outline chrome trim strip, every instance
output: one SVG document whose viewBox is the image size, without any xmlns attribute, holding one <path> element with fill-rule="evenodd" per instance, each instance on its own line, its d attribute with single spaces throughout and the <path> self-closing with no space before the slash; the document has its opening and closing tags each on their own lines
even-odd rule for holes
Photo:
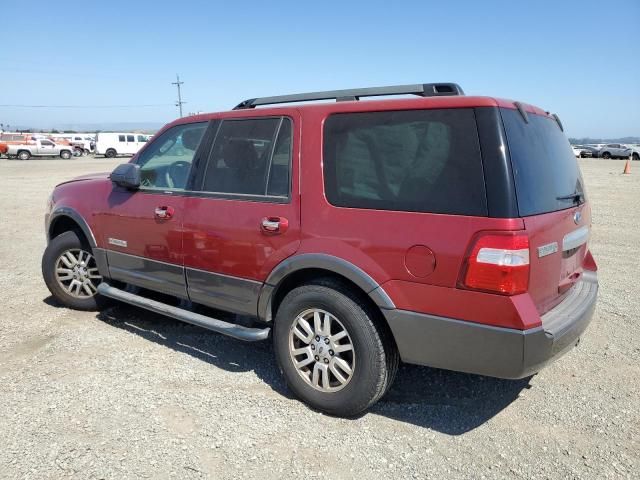
<svg viewBox="0 0 640 480">
<path fill-rule="evenodd" d="M 590 228 L 586 225 L 575 230 L 564 236 L 562 245 L 563 247 L 563 251 L 566 251 L 574 249 L 584 244 L 588 241 L 590 232 Z"/>
</svg>

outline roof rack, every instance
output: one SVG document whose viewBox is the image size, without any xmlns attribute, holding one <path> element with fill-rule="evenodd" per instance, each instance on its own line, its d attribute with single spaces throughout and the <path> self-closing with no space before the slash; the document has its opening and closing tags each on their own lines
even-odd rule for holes
<svg viewBox="0 0 640 480">
<path fill-rule="evenodd" d="M 439 96 L 448 96 L 465 95 L 462 89 L 458 84 L 452 83 L 429 83 L 425 84 L 417 84 L 338 90 L 286 95 L 267 97 L 249 99 L 245 100 L 236 106 L 233 110 L 248 109 L 255 108 L 256 106 L 286 103 L 300 102 L 335 99 L 337 101 L 355 101 L 363 97 L 385 96 L 396 95 L 415 95 L 424 97 Z"/>
</svg>

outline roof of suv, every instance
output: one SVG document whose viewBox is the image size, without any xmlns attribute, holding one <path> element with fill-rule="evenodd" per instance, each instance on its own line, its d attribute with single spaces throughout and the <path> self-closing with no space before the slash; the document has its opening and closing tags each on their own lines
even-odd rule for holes
<svg viewBox="0 0 640 480">
<path fill-rule="evenodd" d="M 303 112 L 307 111 L 323 116 L 333 113 L 432 108 L 453 108 L 498 107 L 514 109 L 520 109 L 525 112 L 547 116 L 549 113 L 537 107 L 511 100 L 482 96 L 466 96 L 460 87 L 453 83 L 438 83 L 366 88 L 362 89 L 328 91 L 248 99 L 237 105 L 234 109 L 224 112 L 214 112 L 185 117 L 172 122 L 168 127 L 177 124 L 211 120 L 216 118 L 270 116 L 294 111 Z M 371 97 L 374 96 L 387 96 L 385 99 L 369 100 L 360 100 L 361 97 Z M 393 95 L 405 95 L 401 98 L 388 98 Z M 411 98 L 406 95 L 418 95 Z"/>
</svg>

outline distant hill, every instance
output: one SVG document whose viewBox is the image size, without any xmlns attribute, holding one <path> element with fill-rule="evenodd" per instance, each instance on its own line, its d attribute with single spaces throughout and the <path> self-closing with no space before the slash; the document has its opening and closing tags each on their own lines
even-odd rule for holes
<svg viewBox="0 0 640 480">
<path fill-rule="evenodd" d="M 634 144 L 640 144 L 640 137 L 636 136 L 630 136 L 632 137 L 609 138 L 605 139 L 601 138 L 592 138 L 588 137 L 582 138 L 569 138 L 569 142 L 574 145 L 594 144 L 605 143 L 611 143 Z"/>
<path fill-rule="evenodd" d="M 39 132 L 43 131 L 50 132 L 54 130 L 61 132 L 67 132 L 71 131 L 78 132 L 115 131 L 116 132 L 140 132 L 153 133 L 160 129 L 165 124 L 160 122 L 106 122 L 102 123 L 72 123 L 58 124 L 54 125 L 50 128 L 35 128 L 32 126 L 16 125 L 11 127 L 10 131 L 22 131 Z"/>
</svg>

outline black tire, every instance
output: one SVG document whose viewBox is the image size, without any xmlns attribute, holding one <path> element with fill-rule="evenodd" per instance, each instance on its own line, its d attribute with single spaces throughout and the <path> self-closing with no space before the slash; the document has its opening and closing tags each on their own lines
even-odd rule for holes
<svg viewBox="0 0 640 480">
<path fill-rule="evenodd" d="M 82 149 L 82 156 L 88 156 L 90 152 L 88 149 Z"/>
<path fill-rule="evenodd" d="M 312 284 L 304 285 L 294 289 L 285 296 L 278 309 L 275 320 L 274 335 L 275 352 L 279 367 L 289 388 L 296 396 L 315 409 L 337 416 L 350 417 L 360 414 L 380 399 L 386 392 L 394 380 L 399 362 L 396 346 L 387 327 L 376 321 L 377 317 L 376 312 L 364 301 L 340 283 L 332 280 L 322 280 Z M 309 309 L 321 309 L 336 317 L 347 331 L 352 343 L 355 364 L 350 380 L 341 390 L 329 392 L 315 389 L 296 369 L 289 351 L 290 333 L 298 316 Z"/>
<path fill-rule="evenodd" d="M 56 300 L 67 307 L 78 310 L 95 311 L 100 309 L 107 305 L 106 299 L 97 294 L 93 296 L 81 298 L 71 294 L 64 288 L 56 276 L 56 272 L 58 261 L 65 252 L 79 250 L 93 254 L 90 247 L 75 231 L 68 231 L 56 237 L 51 240 L 45 250 L 42 259 L 42 272 L 43 278 L 49 290 Z M 95 283 L 99 283 L 98 279 Z"/>
<path fill-rule="evenodd" d="M 640 154 L 634 152 L 632 155 L 632 160 L 640 160 Z"/>
<path fill-rule="evenodd" d="M 82 149 L 78 148 L 74 148 L 73 152 L 73 156 L 76 157 L 80 157 L 82 154 Z"/>
<path fill-rule="evenodd" d="M 117 153 L 115 149 L 108 149 L 105 153 L 105 157 L 108 158 L 112 158 L 116 157 Z"/>
<path fill-rule="evenodd" d="M 71 158 L 72 155 L 70 151 L 68 150 L 64 150 L 60 152 L 60 156 L 61 158 L 66 160 Z"/>
<path fill-rule="evenodd" d="M 21 160 L 29 160 L 31 157 L 31 155 L 29 151 L 23 150 L 21 151 L 19 151 L 17 155 L 17 158 Z"/>
<path fill-rule="evenodd" d="M 608 152 L 603 152 L 601 155 L 602 158 L 605 159 L 609 159 L 611 158 L 611 154 Z"/>
</svg>

